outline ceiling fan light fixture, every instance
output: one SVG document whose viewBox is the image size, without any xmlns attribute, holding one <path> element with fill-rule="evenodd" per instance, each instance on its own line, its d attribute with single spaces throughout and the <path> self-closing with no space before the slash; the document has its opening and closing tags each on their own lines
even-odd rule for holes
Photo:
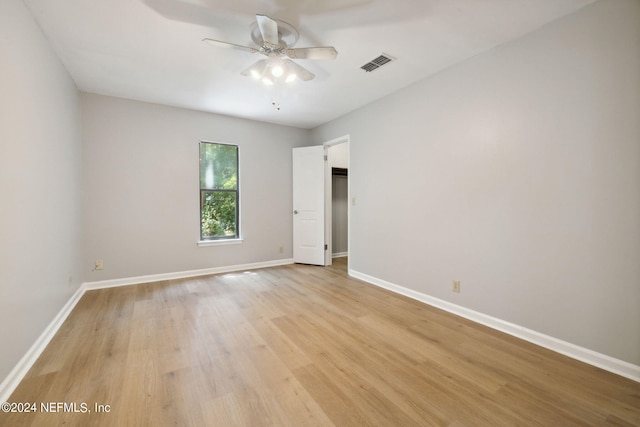
<svg viewBox="0 0 640 427">
<path fill-rule="evenodd" d="M 263 83 L 267 86 L 273 86 L 275 82 L 268 77 L 264 77 L 262 80 Z"/>
<path fill-rule="evenodd" d="M 292 83 L 297 79 L 297 75 L 295 73 L 291 73 L 286 77 L 285 82 L 288 83 Z"/>
<path fill-rule="evenodd" d="M 284 73 L 284 68 L 279 64 L 277 64 L 271 67 L 271 73 L 273 76 L 273 77 L 277 78 L 281 77 Z"/>
<path fill-rule="evenodd" d="M 248 77 L 252 77 L 253 79 L 258 80 L 262 79 L 268 67 L 268 63 L 266 59 L 256 62 L 248 68 L 244 70 L 241 74 Z"/>
</svg>

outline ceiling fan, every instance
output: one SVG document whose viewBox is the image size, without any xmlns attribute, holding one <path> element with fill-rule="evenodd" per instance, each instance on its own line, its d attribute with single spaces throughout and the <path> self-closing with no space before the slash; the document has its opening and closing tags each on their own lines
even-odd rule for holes
<svg viewBox="0 0 640 427">
<path fill-rule="evenodd" d="M 299 37 L 298 31 L 291 25 L 285 22 L 273 19 L 265 15 L 258 14 L 255 21 L 251 26 L 251 39 L 258 47 L 249 47 L 208 38 L 204 38 L 203 41 L 216 46 L 265 55 L 267 59 L 259 60 L 240 74 L 262 80 L 265 85 L 272 86 L 278 81 L 283 80 L 288 84 L 298 79 L 305 81 L 312 80 L 315 76 L 312 72 L 291 60 L 294 59 L 327 60 L 337 58 L 337 50 L 333 47 L 319 47 L 293 48 Z"/>
</svg>

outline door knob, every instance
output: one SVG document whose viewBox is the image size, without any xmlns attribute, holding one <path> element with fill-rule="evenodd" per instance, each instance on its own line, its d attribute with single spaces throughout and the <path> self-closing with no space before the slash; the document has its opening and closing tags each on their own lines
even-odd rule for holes
<svg viewBox="0 0 640 427">
<path fill-rule="evenodd" d="M 294 210 L 293 212 L 296 216 L 299 212 L 297 210 Z"/>
</svg>

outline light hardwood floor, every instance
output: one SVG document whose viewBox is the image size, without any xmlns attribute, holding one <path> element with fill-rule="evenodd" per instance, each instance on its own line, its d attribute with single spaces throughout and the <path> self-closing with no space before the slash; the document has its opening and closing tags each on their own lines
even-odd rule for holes
<svg viewBox="0 0 640 427">
<path fill-rule="evenodd" d="M 64 412 L 0 414 L 0 426 L 355 426 L 604 426 L 640 426 L 640 384 L 573 360 L 442 311 L 347 277 L 344 258 L 328 268 L 298 265 L 92 291 L 86 293 L 9 400 L 13 402 L 76 403 L 78 412 Z M 109 412 L 96 412 L 95 404 L 108 405 Z M 90 412 L 82 414 L 84 402 Z"/>
</svg>

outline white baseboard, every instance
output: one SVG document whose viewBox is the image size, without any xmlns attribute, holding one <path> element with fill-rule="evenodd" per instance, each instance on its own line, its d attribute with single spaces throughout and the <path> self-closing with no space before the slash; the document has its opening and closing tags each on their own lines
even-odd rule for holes
<svg viewBox="0 0 640 427">
<path fill-rule="evenodd" d="M 127 278 L 89 282 L 83 283 L 67 302 L 45 330 L 0 385 L 0 402 L 4 402 L 8 399 L 49 343 L 85 292 L 90 290 L 113 287 L 192 277 L 215 274 L 220 274 L 237 271 L 248 270 L 294 264 L 292 259 L 279 260 L 203 269 L 179 272 L 149 275 Z"/>
<path fill-rule="evenodd" d="M 348 273 L 353 277 L 374 285 L 408 297 L 449 312 L 524 340 L 541 346 L 564 355 L 600 368 L 635 381 L 640 382 L 640 366 L 635 365 L 547 335 L 464 307 L 439 299 L 417 291 L 350 269 Z"/>
<path fill-rule="evenodd" d="M 332 258 L 337 258 L 344 257 L 348 256 L 348 252 L 341 252 L 337 253 L 334 253 L 332 254 Z"/>
<path fill-rule="evenodd" d="M 271 267 L 293 264 L 293 259 L 282 259 L 273 261 L 218 267 L 194 270 L 178 272 L 156 274 L 118 279 L 105 280 L 99 281 L 87 282 L 83 285 L 89 290 L 131 285 L 177 279 L 232 272 L 244 270 L 248 270 Z"/>
<path fill-rule="evenodd" d="M 71 297 L 22 358 L 0 385 L 0 402 L 7 402 L 10 396 L 46 347 L 64 322 L 84 293 L 84 286 L 80 286 L 76 292 Z"/>
</svg>

